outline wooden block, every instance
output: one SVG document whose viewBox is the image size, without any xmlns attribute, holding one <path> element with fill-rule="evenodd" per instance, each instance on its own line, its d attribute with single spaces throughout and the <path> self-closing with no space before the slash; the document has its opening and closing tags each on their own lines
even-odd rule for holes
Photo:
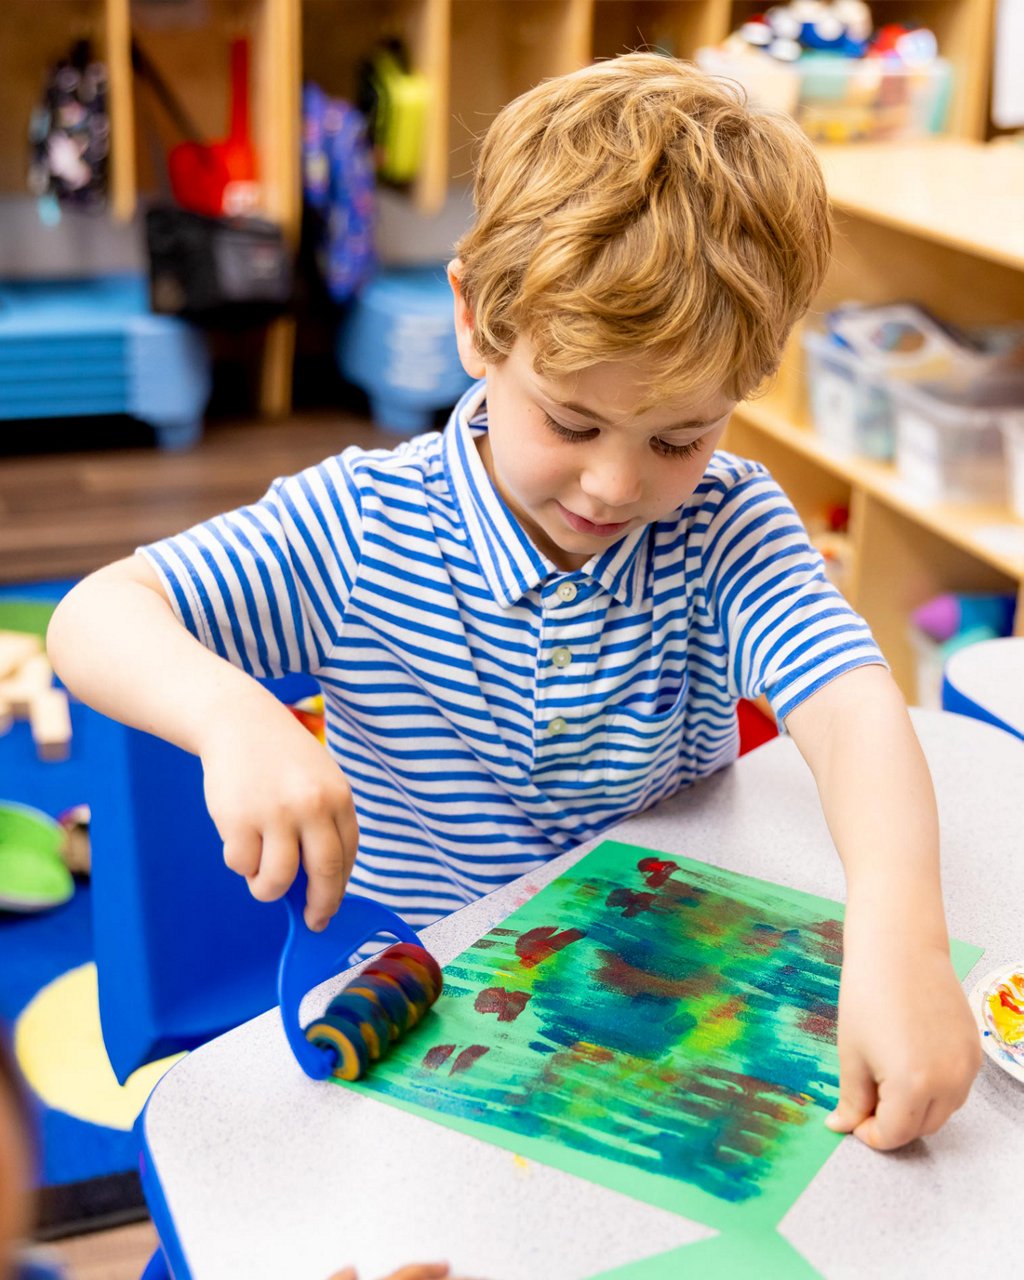
<svg viewBox="0 0 1024 1280">
<path fill-rule="evenodd" d="M 12 727 L 14 718 L 12 709 L 9 703 L 4 700 L 0 699 L 0 736 L 6 734 Z"/>
<path fill-rule="evenodd" d="M 0 679 L 4 679 L 16 673 L 26 661 L 42 652 L 42 644 L 38 636 L 22 632 L 0 631 Z"/>
<path fill-rule="evenodd" d="M 0 699 L 9 704 L 15 717 L 22 718 L 28 717 L 32 701 L 52 685 L 52 669 L 45 655 L 41 653 L 37 653 L 24 662 L 14 674 L 0 682 Z"/>
<path fill-rule="evenodd" d="M 66 760 L 70 754 L 71 728 L 70 712 L 66 693 L 61 689 L 51 687 L 38 694 L 32 701 L 29 714 L 32 735 L 40 758 L 46 761 Z"/>
</svg>

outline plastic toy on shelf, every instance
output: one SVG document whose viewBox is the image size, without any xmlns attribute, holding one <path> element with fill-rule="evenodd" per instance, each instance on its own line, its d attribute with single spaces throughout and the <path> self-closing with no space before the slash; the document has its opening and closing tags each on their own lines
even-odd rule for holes
<svg viewBox="0 0 1024 1280">
<path fill-rule="evenodd" d="M 910 639 L 917 663 L 918 705 L 934 708 L 942 706 L 943 674 L 950 657 L 977 643 L 1012 635 L 1016 601 L 1013 595 L 993 594 L 945 593 L 925 602 L 912 613 L 910 621 Z"/>
<path fill-rule="evenodd" d="M 935 33 L 923 27 L 886 24 L 873 34 L 872 12 L 862 0 L 791 0 L 751 16 L 719 46 L 698 49 L 696 59 L 707 72 L 739 81 L 755 102 L 792 113 L 815 140 L 833 142 L 906 138 L 939 132 L 944 126 L 951 90 L 952 66 L 939 56 Z"/>
</svg>

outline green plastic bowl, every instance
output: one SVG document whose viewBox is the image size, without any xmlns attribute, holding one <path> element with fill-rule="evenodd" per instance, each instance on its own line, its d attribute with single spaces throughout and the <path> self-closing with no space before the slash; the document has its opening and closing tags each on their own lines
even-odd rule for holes
<svg viewBox="0 0 1024 1280">
<path fill-rule="evenodd" d="M 72 876 L 60 857 L 62 830 L 56 821 L 41 811 L 17 803 L 0 802 L 0 910 L 27 913 L 43 911 L 63 904 L 73 896 L 74 884 Z"/>
</svg>

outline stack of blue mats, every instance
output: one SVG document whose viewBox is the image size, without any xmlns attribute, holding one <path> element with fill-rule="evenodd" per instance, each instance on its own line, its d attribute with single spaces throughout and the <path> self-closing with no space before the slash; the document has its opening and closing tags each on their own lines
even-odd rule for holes
<svg viewBox="0 0 1024 1280">
<path fill-rule="evenodd" d="M 211 384 L 209 355 L 203 335 L 183 320 L 150 313 L 146 278 L 136 275 L 114 275 L 80 280 L 23 280 L 0 282 L 0 419 L 18 419 L 128 414 L 152 426 L 162 448 L 182 448 L 199 438 Z"/>
</svg>

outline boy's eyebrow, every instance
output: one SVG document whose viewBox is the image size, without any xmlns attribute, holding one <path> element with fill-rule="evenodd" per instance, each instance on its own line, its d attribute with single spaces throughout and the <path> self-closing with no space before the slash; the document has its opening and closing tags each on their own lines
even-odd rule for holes
<svg viewBox="0 0 1024 1280">
<path fill-rule="evenodd" d="M 725 412 L 708 420 L 689 420 L 658 429 L 660 433 L 665 434 L 682 430 L 703 430 L 712 426 L 725 416 Z M 602 425 L 611 425 L 610 421 L 598 412 L 573 402 L 554 401 L 558 408 L 565 410 L 590 419 Z"/>
</svg>

